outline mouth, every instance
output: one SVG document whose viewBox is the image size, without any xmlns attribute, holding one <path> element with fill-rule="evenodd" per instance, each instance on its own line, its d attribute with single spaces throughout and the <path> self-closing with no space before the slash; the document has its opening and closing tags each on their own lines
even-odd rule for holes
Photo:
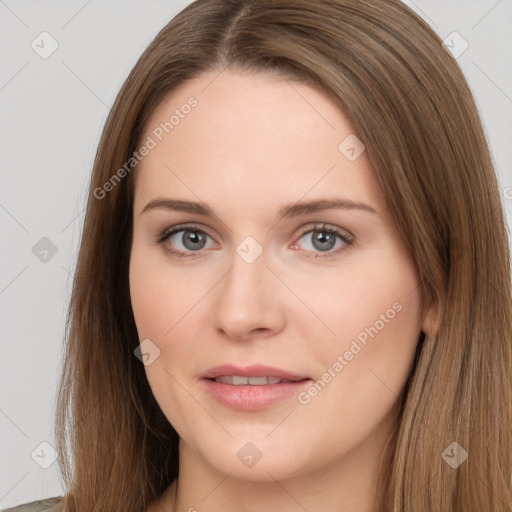
<svg viewBox="0 0 512 512">
<path fill-rule="evenodd" d="M 207 393 L 219 403 L 230 408 L 246 411 L 256 411 L 265 409 L 279 402 L 287 401 L 312 382 L 310 378 L 302 375 L 298 375 L 281 369 L 264 366 L 236 367 L 232 365 L 224 365 L 213 368 L 200 377 L 204 385 Z"/>
<path fill-rule="evenodd" d="M 242 385 L 248 384 L 253 385 L 275 384 L 274 380 L 295 382 L 309 378 L 305 375 L 298 374 L 280 368 L 262 365 L 239 366 L 232 364 L 223 364 L 211 368 L 201 375 L 201 378 L 215 380 L 219 378 L 233 379 L 227 384 Z M 262 379 L 267 379 L 265 383 Z"/>
<path fill-rule="evenodd" d="M 293 382 L 298 382 L 294 381 L 272 376 L 250 377 L 235 375 L 230 376 L 221 376 L 209 380 L 214 380 L 215 382 L 219 382 L 235 386 L 242 386 L 246 385 L 257 386 L 262 386 Z"/>
</svg>

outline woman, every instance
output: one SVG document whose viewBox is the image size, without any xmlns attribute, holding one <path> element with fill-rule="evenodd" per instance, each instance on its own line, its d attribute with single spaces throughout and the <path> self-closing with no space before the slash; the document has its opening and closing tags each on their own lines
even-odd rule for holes
<svg viewBox="0 0 512 512">
<path fill-rule="evenodd" d="M 458 65 L 429 27 L 399 1 L 357 0 L 199 0 L 188 6 L 157 35 L 126 80 L 107 121 L 95 161 L 70 310 L 67 350 L 60 388 L 56 431 L 66 493 L 63 499 L 39 504 L 35 510 L 96 511 L 306 510 L 347 511 L 503 511 L 512 509 L 511 378 L 512 306 L 508 240 L 496 177 L 474 101 Z"/>
</svg>

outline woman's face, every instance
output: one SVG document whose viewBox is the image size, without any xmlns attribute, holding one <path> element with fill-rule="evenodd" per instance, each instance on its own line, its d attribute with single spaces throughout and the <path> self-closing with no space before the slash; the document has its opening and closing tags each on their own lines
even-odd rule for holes
<svg viewBox="0 0 512 512">
<path fill-rule="evenodd" d="M 310 86 L 263 74 L 238 74 L 227 71 L 200 76 L 171 94 L 156 110 L 145 127 L 134 198 L 134 232 L 130 266 L 131 299 L 149 383 L 162 410 L 181 438 L 181 457 L 214 470 L 257 481 L 296 476 L 334 464 L 375 462 L 388 436 L 397 413 L 397 401 L 408 376 L 421 329 L 426 330 L 427 320 L 420 317 L 420 287 L 415 267 L 398 232 L 361 142 L 356 138 L 351 123 L 325 95 Z"/>
</svg>

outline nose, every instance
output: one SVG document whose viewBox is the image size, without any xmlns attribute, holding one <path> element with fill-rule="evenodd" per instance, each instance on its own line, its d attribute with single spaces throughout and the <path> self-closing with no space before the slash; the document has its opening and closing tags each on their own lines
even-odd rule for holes
<svg viewBox="0 0 512 512">
<path fill-rule="evenodd" d="M 283 298 L 280 293 L 279 282 L 267 266 L 265 253 L 261 254 L 256 260 L 250 263 L 235 253 L 232 259 L 232 267 L 216 289 L 216 295 L 213 300 L 212 322 L 215 328 L 231 339 L 242 341 L 255 338 L 268 337 L 279 332 L 283 329 L 285 320 Z"/>
</svg>

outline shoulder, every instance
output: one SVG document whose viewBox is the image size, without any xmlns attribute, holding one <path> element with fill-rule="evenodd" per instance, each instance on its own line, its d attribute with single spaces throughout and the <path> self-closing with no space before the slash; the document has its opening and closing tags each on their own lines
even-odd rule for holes
<svg viewBox="0 0 512 512">
<path fill-rule="evenodd" d="M 3 512 L 53 512 L 55 506 L 59 504 L 62 500 L 62 497 L 54 497 L 50 498 L 31 502 L 23 504 L 10 508 L 0 511 Z"/>
</svg>

